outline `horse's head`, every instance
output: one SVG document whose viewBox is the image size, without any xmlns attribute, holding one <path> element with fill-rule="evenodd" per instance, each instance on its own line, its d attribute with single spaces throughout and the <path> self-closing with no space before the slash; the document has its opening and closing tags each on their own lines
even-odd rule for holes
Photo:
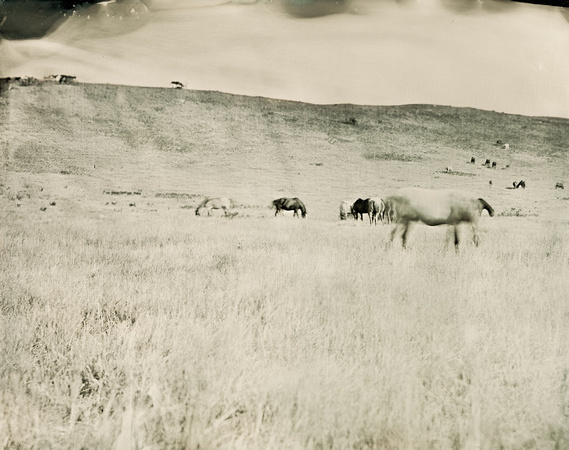
<svg viewBox="0 0 569 450">
<path fill-rule="evenodd" d="M 487 210 L 490 217 L 493 217 L 494 215 L 494 210 L 484 199 L 480 198 L 478 199 L 479 207 L 479 214 L 481 214 L 483 210 Z"/>
</svg>

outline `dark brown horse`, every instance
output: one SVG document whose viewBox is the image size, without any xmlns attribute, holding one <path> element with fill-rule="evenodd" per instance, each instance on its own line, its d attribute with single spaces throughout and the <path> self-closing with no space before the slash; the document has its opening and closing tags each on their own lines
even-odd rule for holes
<svg viewBox="0 0 569 450">
<path fill-rule="evenodd" d="M 352 205 L 351 210 L 352 214 L 357 222 L 359 217 L 363 222 L 363 215 L 367 214 L 369 218 L 370 224 L 372 223 L 373 217 L 372 217 L 374 209 L 374 205 L 373 201 L 369 198 L 364 200 L 365 199 L 358 198 Z"/>
<path fill-rule="evenodd" d="M 473 198 L 459 192 L 450 190 L 435 190 L 416 188 L 405 188 L 399 190 L 396 194 L 387 199 L 388 204 L 393 204 L 397 218 L 397 224 L 391 234 L 391 242 L 398 230 L 402 230 L 402 243 L 405 248 L 410 223 L 420 221 L 430 226 L 445 225 L 454 225 L 455 245 L 458 249 L 459 242 L 458 225 L 462 223 L 470 223 L 472 228 L 474 245 L 478 246 L 479 241 L 478 230 L 478 221 L 483 210 L 487 210 L 490 216 L 494 216 L 494 210 L 486 201 L 480 198 Z"/>
<path fill-rule="evenodd" d="M 286 210 L 288 211 L 293 210 L 294 212 L 293 216 L 299 217 L 298 212 L 300 210 L 303 218 L 305 218 L 307 213 L 306 208 L 304 204 L 300 199 L 296 197 L 292 198 L 288 198 L 280 198 L 273 201 L 272 204 L 275 209 L 275 218 L 280 212 L 282 215 L 282 210 Z"/>
</svg>

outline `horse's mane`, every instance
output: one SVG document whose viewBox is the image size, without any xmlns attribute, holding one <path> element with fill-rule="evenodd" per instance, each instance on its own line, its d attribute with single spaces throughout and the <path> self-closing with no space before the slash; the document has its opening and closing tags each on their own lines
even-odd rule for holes
<svg viewBox="0 0 569 450">
<path fill-rule="evenodd" d="M 481 213 L 483 209 L 487 210 L 490 217 L 494 216 L 494 210 L 490 205 L 490 204 L 483 199 L 481 198 L 478 199 L 482 207 L 480 211 Z"/>
</svg>

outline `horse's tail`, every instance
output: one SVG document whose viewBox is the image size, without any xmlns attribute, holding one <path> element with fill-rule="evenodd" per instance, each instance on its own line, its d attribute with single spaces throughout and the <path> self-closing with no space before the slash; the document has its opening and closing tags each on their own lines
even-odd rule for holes
<svg viewBox="0 0 569 450">
<path fill-rule="evenodd" d="M 494 215 L 494 210 L 488 202 L 481 198 L 478 199 L 482 207 L 481 211 L 481 213 L 483 209 L 487 210 L 490 217 L 493 217 Z"/>
</svg>

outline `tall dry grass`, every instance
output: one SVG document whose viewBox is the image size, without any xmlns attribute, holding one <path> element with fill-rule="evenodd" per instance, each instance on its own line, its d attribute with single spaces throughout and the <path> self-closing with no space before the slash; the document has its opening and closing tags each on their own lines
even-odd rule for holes
<svg viewBox="0 0 569 450">
<path fill-rule="evenodd" d="M 483 218 L 480 248 L 467 244 L 456 254 L 447 230 L 415 226 L 407 250 L 387 245 L 390 227 L 330 221 L 250 218 L 195 217 L 192 211 L 164 210 L 156 214 L 131 213 L 99 220 L 76 214 L 53 220 L 0 221 L 1 350 L 0 381 L 0 446 L 11 448 L 488 448 L 565 448 L 569 447 L 569 246 L 567 224 L 520 217 Z"/>
</svg>

